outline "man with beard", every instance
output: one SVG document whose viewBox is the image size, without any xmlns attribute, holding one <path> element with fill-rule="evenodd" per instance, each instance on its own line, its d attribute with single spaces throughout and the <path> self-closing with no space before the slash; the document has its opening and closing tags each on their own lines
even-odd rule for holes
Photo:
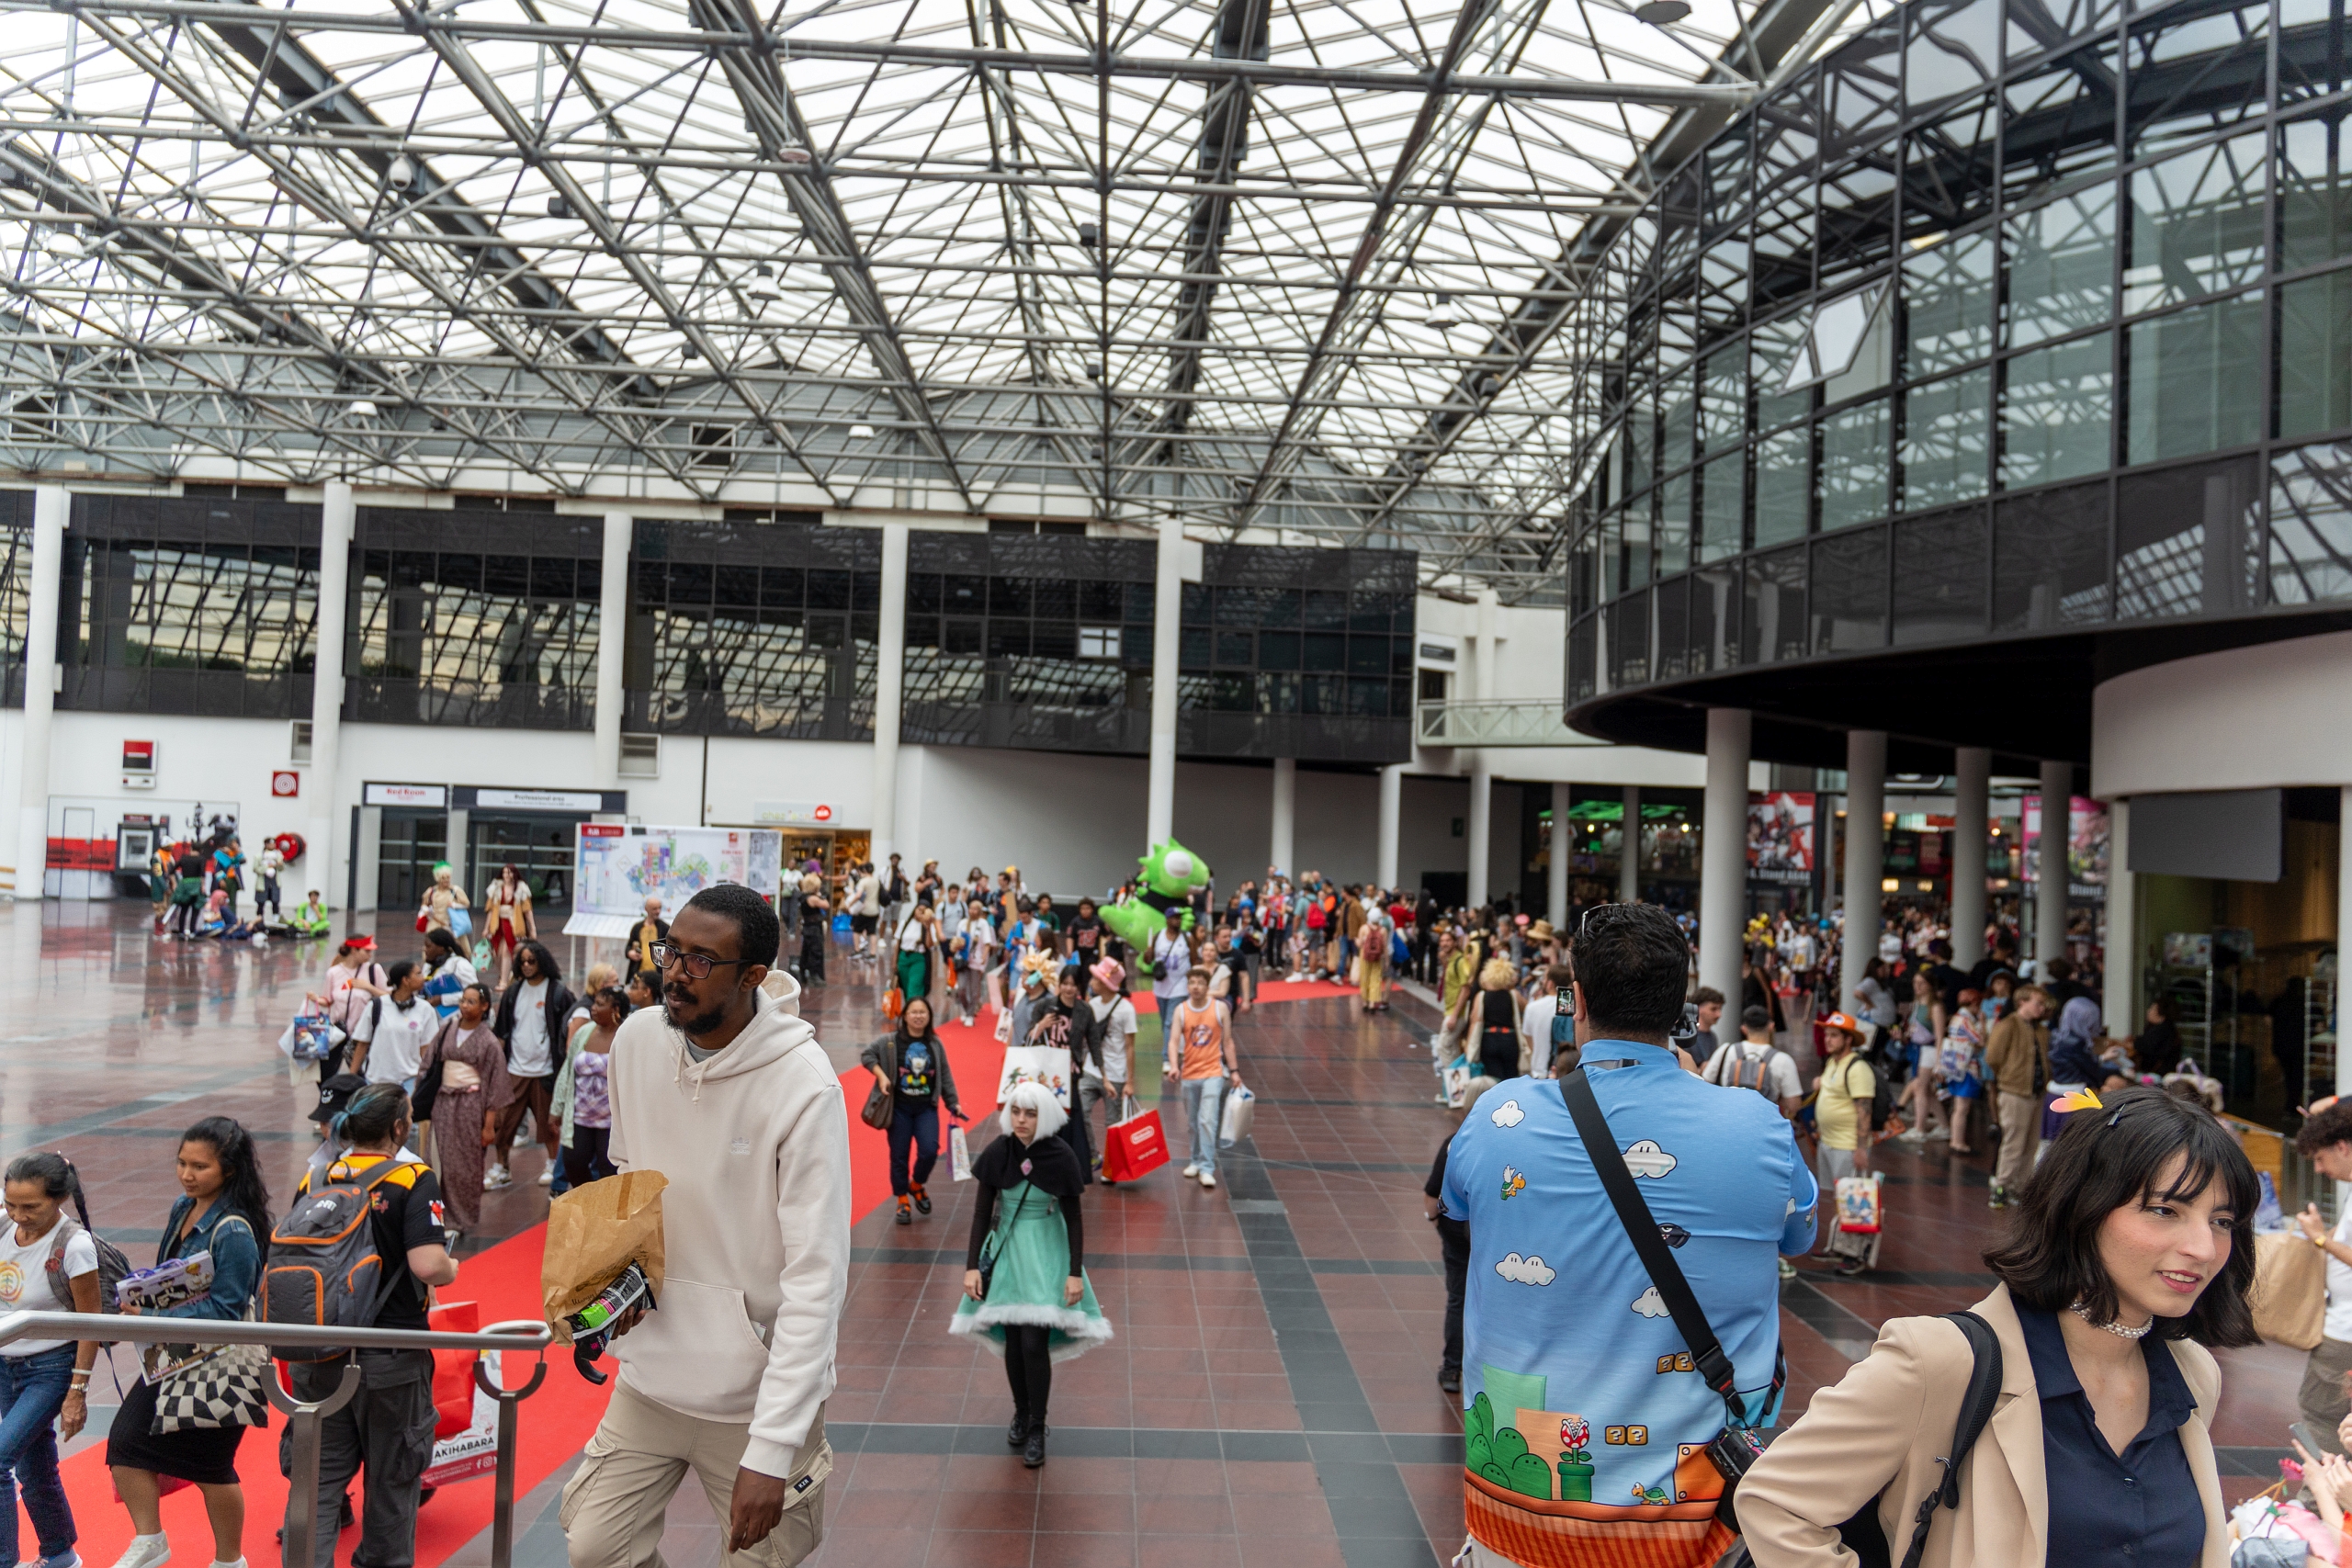
<svg viewBox="0 0 2352 1568">
<path fill-rule="evenodd" d="M 822 1540 L 824 1482 L 832 1466 L 822 1407 L 834 1384 L 835 1335 L 846 1291 L 851 1191 L 845 1111 L 836 1074 L 809 1025 L 797 1015 L 798 987 L 787 976 L 764 995 L 779 941 L 778 920 L 764 898 L 745 887 L 724 884 L 697 893 L 654 949 L 662 1008 L 631 1015 L 612 1043 L 610 1157 L 620 1169 L 662 1172 L 666 1279 L 654 1311 L 626 1317 L 612 1350 L 622 1370 L 610 1404 L 560 1506 L 572 1568 L 650 1568 L 659 1562 L 667 1504 L 691 1467 L 723 1526 L 723 1568 L 791 1568 Z"/>
</svg>

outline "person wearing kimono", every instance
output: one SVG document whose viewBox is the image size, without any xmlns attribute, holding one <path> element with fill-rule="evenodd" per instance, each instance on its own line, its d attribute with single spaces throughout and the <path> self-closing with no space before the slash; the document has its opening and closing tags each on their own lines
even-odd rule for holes
<svg viewBox="0 0 2352 1568">
<path fill-rule="evenodd" d="M 491 994 L 479 981 L 461 992 L 456 1015 L 445 1022 L 422 1056 L 421 1077 L 439 1067 L 440 1089 L 431 1107 L 443 1200 L 451 1229 L 463 1233 L 479 1226 L 484 1175 L 499 1108 L 512 1097 L 503 1047 L 490 1027 Z"/>
</svg>

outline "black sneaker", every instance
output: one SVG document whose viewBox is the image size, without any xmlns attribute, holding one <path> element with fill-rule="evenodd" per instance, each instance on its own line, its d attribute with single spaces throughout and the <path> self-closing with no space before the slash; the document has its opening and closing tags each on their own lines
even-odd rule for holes
<svg viewBox="0 0 2352 1568">
<path fill-rule="evenodd" d="M 1040 1467 L 1046 1462 L 1046 1439 L 1047 1432 L 1046 1425 L 1041 1420 L 1033 1425 L 1026 1436 L 1023 1452 L 1023 1461 L 1024 1467 L 1033 1469 Z"/>
<path fill-rule="evenodd" d="M 901 1196 L 897 1200 L 896 1217 L 896 1224 L 902 1226 L 911 1225 L 911 1213 L 909 1197 Z"/>
<path fill-rule="evenodd" d="M 915 1210 L 922 1214 L 928 1215 L 933 1212 L 933 1205 L 923 1187 L 918 1184 L 912 1187 L 912 1201 Z"/>
<path fill-rule="evenodd" d="M 1008 1427 L 1006 1436 L 1009 1448 L 1021 1448 L 1026 1439 L 1031 1424 L 1029 1416 L 1025 1411 L 1016 1411 Z"/>
<path fill-rule="evenodd" d="M 1460 1368 L 1446 1367 L 1440 1370 L 1438 1379 L 1441 1389 L 1450 1393 L 1458 1393 L 1462 1387 Z"/>
</svg>

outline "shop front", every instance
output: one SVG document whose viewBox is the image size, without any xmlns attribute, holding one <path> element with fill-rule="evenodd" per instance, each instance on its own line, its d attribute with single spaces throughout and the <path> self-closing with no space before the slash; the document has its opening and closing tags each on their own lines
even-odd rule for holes
<svg viewBox="0 0 2352 1568">
<path fill-rule="evenodd" d="M 534 905 L 551 910 L 569 908 L 576 828 L 584 821 L 626 815 L 628 792 L 370 781 L 362 785 L 362 803 L 355 811 L 350 905 L 356 909 L 401 910 L 417 908 L 438 864 L 448 863 L 455 881 L 476 904 L 506 864 L 514 864 L 531 887 Z"/>
</svg>

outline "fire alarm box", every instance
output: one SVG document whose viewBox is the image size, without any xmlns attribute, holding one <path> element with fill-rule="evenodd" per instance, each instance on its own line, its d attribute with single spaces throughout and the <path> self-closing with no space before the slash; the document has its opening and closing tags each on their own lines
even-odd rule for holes
<svg viewBox="0 0 2352 1568">
<path fill-rule="evenodd" d="M 122 787 L 129 789 L 154 789 L 156 778 L 156 744 L 151 740 L 127 740 L 123 742 L 120 776 Z"/>
</svg>

